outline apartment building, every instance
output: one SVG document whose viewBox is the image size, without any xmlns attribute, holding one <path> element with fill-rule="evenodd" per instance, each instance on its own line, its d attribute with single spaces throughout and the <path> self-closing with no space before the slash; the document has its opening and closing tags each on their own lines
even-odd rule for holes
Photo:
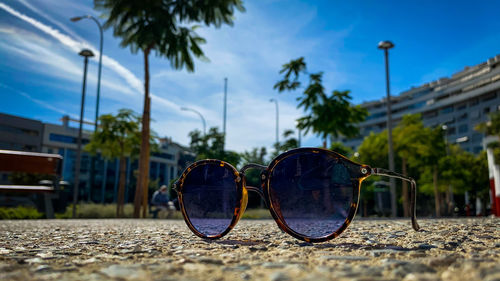
<svg viewBox="0 0 500 281">
<path fill-rule="evenodd" d="M 464 150 L 474 153 L 480 152 L 483 148 L 483 134 L 473 129 L 479 123 L 487 121 L 490 113 L 499 110 L 500 102 L 500 54 L 480 64 L 471 67 L 467 67 L 463 70 L 452 75 L 408 90 L 397 96 L 391 97 L 391 104 L 393 127 L 407 114 L 421 113 L 425 126 L 432 127 L 446 125 L 446 137 L 449 143 L 458 143 Z M 360 136 L 352 139 L 341 138 L 341 142 L 355 150 L 360 145 L 364 138 L 372 132 L 378 133 L 386 129 L 387 123 L 386 98 L 375 101 L 365 102 L 360 105 L 368 110 L 369 115 L 365 121 L 359 124 Z"/>
</svg>

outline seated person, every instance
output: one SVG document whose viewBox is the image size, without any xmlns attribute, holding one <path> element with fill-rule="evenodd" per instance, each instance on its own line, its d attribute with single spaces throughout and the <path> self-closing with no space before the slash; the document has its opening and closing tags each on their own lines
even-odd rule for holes
<svg viewBox="0 0 500 281">
<path fill-rule="evenodd" d="M 169 198 L 166 185 L 162 185 L 159 190 L 155 191 L 155 192 L 152 197 L 152 201 L 151 202 L 154 207 L 152 211 L 153 215 L 153 218 L 157 218 L 159 214 L 161 219 L 162 218 L 170 218 L 175 210 L 174 204 L 169 199 Z"/>
</svg>

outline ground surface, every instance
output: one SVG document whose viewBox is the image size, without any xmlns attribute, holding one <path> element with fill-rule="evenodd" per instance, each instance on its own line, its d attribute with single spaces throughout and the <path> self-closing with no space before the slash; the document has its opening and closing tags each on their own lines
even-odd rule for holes
<svg viewBox="0 0 500 281">
<path fill-rule="evenodd" d="M 281 232 L 272 220 L 244 220 L 227 236 L 217 241 L 205 241 L 193 235 L 182 221 L 156 220 L 49 220 L 27 221 L 0 221 L 0 280 L 229 280 L 270 280 L 274 281 L 297 280 L 317 281 L 332 280 L 500 280 L 500 219 L 463 219 L 419 220 L 424 231 L 416 232 L 411 229 L 409 220 L 355 220 L 342 236 L 329 242 L 311 245 L 297 240 Z"/>
</svg>

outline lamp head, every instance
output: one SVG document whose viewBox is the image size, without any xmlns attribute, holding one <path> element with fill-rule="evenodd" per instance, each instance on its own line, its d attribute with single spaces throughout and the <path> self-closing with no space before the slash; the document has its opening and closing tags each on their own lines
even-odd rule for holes
<svg viewBox="0 0 500 281">
<path fill-rule="evenodd" d="M 387 41 L 383 41 L 379 42 L 378 47 L 380 49 L 382 49 L 387 50 L 393 48 L 395 46 L 391 41 L 385 40 Z"/>
<path fill-rule="evenodd" d="M 84 18 L 80 16 L 76 16 L 78 17 L 73 17 L 69 19 L 73 22 L 76 22 Z"/>
<path fill-rule="evenodd" d="M 92 51 L 88 49 L 83 49 L 79 54 L 79 55 L 87 58 L 89 57 L 93 57 L 94 55 Z"/>
</svg>

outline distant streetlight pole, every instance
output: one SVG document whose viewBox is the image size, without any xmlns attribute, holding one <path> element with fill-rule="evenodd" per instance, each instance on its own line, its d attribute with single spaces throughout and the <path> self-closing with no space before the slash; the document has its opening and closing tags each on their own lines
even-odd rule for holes
<svg viewBox="0 0 500 281">
<path fill-rule="evenodd" d="M 98 71 L 97 90 L 96 99 L 95 122 L 94 133 L 97 133 L 99 113 L 100 93 L 101 76 L 102 64 L 103 42 L 103 30 L 102 26 L 98 20 L 94 17 L 90 15 L 86 15 L 84 16 L 73 17 L 70 19 L 73 23 L 79 21 L 83 19 L 90 19 L 94 21 L 97 25 L 99 29 L 100 33 L 100 43 L 99 56 Z M 91 161 L 90 174 L 90 178 L 91 182 L 90 189 L 88 193 L 88 199 L 90 202 L 91 196 L 91 190 L 94 183 L 95 171 L 95 163 L 96 157 L 92 156 Z"/>
<path fill-rule="evenodd" d="M 78 201 L 79 178 L 80 172 L 81 153 L 82 135 L 82 129 L 84 110 L 85 96 L 86 82 L 88 59 L 89 57 L 93 57 L 94 55 L 89 49 L 84 49 L 78 54 L 84 58 L 83 84 L 82 87 L 81 108 L 80 112 L 79 129 L 77 143 L 76 159 L 75 166 L 74 188 L 73 195 L 73 205 L 72 214 L 73 218 L 76 218 L 76 205 Z"/>
<path fill-rule="evenodd" d="M 388 140 L 388 148 L 389 152 L 388 154 L 389 166 L 389 170 L 394 171 L 395 167 L 394 160 L 394 156 L 392 136 L 392 128 L 391 107 L 390 84 L 389 73 L 388 50 L 394 47 L 394 44 L 390 41 L 382 41 L 378 43 L 378 48 L 384 50 L 385 58 L 386 81 L 387 97 L 387 102 L 386 100 L 387 108 L 387 118 Z M 392 217 L 397 217 L 396 193 L 395 184 L 394 178 L 390 178 L 391 207 L 391 213 Z"/>
<path fill-rule="evenodd" d="M 454 204 L 453 188 L 451 184 L 448 184 L 448 195 L 447 193 L 448 199 L 448 214 L 452 214 L 455 215 L 454 211 L 454 207 L 455 203 Z M 449 156 L 450 152 L 448 145 L 448 126 L 444 124 L 441 128 L 443 130 L 444 134 L 444 141 L 446 153 L 447 156 Z"/>
<path fill-rule="evenodd" d="M 224 145 L 223 150 L 225 146 L 226 134 L 226 123 L 227 105 L 227 85 L 228 77 L 224 78 L 224 90 L 223 113 L 223 127 L 224 141 Z"/>
<path fill-rule="evenodd" d="M 184 111 L 190 111 L 196 113 L 201 119 L 203 126 L 203 134 L 206 135 L 206 123 L 205 119 L 202 114 L 198 111 L 191 108 L 183 107 L 181 107 L 181 110 Z"/>
<path fill-rule="evenodd" d="M 276 111 L 276 144 L 279 145 L 279 110 L 278 101 L 276 99 L 272 98 L 271 100 L 270 98 L 270 102 L 274 102 L 275 103 Z"/>
</svg>

